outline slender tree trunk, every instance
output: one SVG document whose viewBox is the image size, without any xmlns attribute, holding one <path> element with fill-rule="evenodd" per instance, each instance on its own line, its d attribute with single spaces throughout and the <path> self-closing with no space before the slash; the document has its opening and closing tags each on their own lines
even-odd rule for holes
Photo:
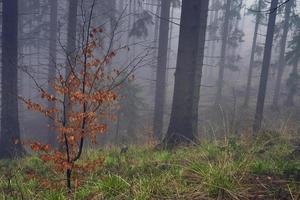
<svg viewBox="0 0 300 200">
<path fill-rule="evenodd" d="M 0 148 L 0 158 L 13 158 L 17 156 L 20 156 L 25 152 L 20 143 L 15 144 L 15 141 L 20 140 L 20 132 L 18 114 L 18 40 L 18 0 L 6 0 L 2 2 L 2 44 L 2 69 L 1 73 L 2 77 L 1 86 L 1 125 Z"/>
<path fill-rule="evenodd" d="M 272 50 L 273 41 L 275 25 L 276 20 L 277 10 L 278 0 L 272 0 L 270 10 L 269 18 L 268 23 L 267 34 L 266 38 L 264 51 L 263 62 L 260 80 L 258 96 L 257 97 L 257 103 L 253 129 L 254 134 L 255 134 L 260 130 L 263 117 L 263 113 L 265 100 L 267 85 L 270 62 Z"/>
<path fill-rule="evenodd" d="M 65 74 L 65 79 L 67 80 L 72 68 L 75 70 L 76 64 L 76 44 L 77 20 L 77 18 L 78 0 L 69 0 L 68 20 L 67 33 L 67 41 L 66 54 L 67 58 Z M 70 99 L 66 98 L 65 105 L 65 112 L 67 116 L 70 109 L 69 100 Z M 67 117 L 65 123 L 67 124 L 68 122 Z"/>
<path fill-rule="evenodd" d="M 262 13 L 257 13 L 256 16 L 254 32 L 252 44 L 252 46 L 250 58 L 249 70 L 248 74 L 246 90 L 244 105 L 244 107 L 248 107 L 249 103 L 250 95 L 251 91 L 252 77 L 254 65 L 255 52 L 257 44 L 257 36 L 260 22 L 261 14 Z M 262 4 L 262 0 L 258 0 L 258 10 L 261 10 Z"/>
<path fill-rule="evenodd" d="M 136 16 L 137 18 L 136 14 L 138 13 L 137 10 L 137 0 L 133 0 L 133 4 L 132 13 L 133 15 L 132 19 L 132 23 L 133 25 L 136 21 Z M 136 37 L 134 37 L 132 38 L 132 42 L 134 45 L 132 47 L 132 56 L 131 60 L 135 58 L 134 57 L 136 56 L 136 44 L 135 46 L 136 42 Z"/>
<path fill-rule="evenodd" d="M 56 0 L 50 0 L 50 30 L 49 51 L 49 56 L 48 77 L 48 91 L 51 95 L 55 96 L 55 92 L 53 89 L 52 85 L 51 85 L 55 79 L 56 75 L 56 70 L 57 50 L 57 39 L 58 25 L 57 21 L 58 9 L 58 1 Z M 54 145 L 56 140 L 55 132 L 50 129 L 52 128 L 49 128 L 48 133 L 48 143 Z M 55 103 L 53 102 L 49 102 L 48 105 L 48 109 L 53 108 L 55 107 Z M 53 128 L 54 124 L 53 120 L 49 119 L 48 122 L 49 126 Z"/>
<path fill-rule="evenodd" d="M 228 42 L 229 26 L 230 17 L 231 1 L 233 0 L 227 0 L 226 3 L 226 7 L 225 12 L 223 29 L 222 34 L 222 41 L 221 50 L 220 61 L 219 65 L 220 65 L 218 78 L 217 87 L 217 91 L 215 103 L 217 105 L 221 103 L 222 99 L 222 93 L 224 82 L 224 74 L 226 62 L 227 40 Z"/>
<path fill-rule="evenodd" d="M 209 5 L 209 9 L 212 11 L 208 14 L 208 23 L 207 21 L 208 27 L 212 28 L 214 24 L 214 15 L 216 12 L 215 8 L 213 7 L 216 3 L 216 0 L 211 0 Z M 209 56 L 211 56 L 210 52 L 211 54 L 212 41 L 214 38 L 214 36 L 210 30 L 208 30 L 208 34 L 207 32 L 209 42 L 206 48 L 206 50 L 205 54 Z M 205 62 L 206 58 L 204 61 Z"/>
<path fill-rule="evenodd" d="M 170 62 L 171 56 L 172 43 L 173 31 L 173 23 L 170 23 L 169 39 L 168 44 L 168 49 L 167 62 L 168 63 L 167 66 L 169 69 L 171 65 L 171 60 Z M 174 6 L 171 6 L 171 13 L 170 17 L 171 21 L 173 20 L 174 16 Z M 167 78 L 166 79 L 168 83 L 168 73 L 166 74 Z"/>
<path fill-rule="evenodd" d="M 158 17 L 155 18 L 154 33 L 154 39 L 153 43 L 154 43 L 153 47 L 154 47 L 153 55 L 153 60 L 157 60 L 158 52 L 158 37 L 159 27 L 160 21 Z M 151 65 L 152 69 L 152 73 L 151 77 L 153 79 L 151 80 L 155 80 L 156 76 L 156 72 L 157 64 L 155 61 L 155 63 Z M 153 102 L 155 102 L 155 82 L 153 81 L 153 85 L 151 82 L 150 96 L 154 96 Z M 156 9 L 155 13 L 157 17 L 158 16 L 160 12 L 160 5 L 158 5 L 157 4 Z M 152 5 L 154 5 L 154 2 L 152 2 Z M 155 0 L 151 0 L 153 1 Z"/>
<path fill-rule="evenodd" d="M 166 80 L 166 73 L 168 49 L 169 24 L 170 12 L 170 0 L 162 0 L 161 3 L 161 13 L 160 17 L 161 17 L 160 23 L 159 36 L 158 57 L 158 61 L 156 73 L 156 87 L 155 94 L 154 117 L 153 126 L 154 128 L 154 134 L 157 139 L 161 139 L 162 135 L 163 124 L 164 106 L 165 102 Z"/>
<path fill-rule="evenodd" d="M 67 65 L 71 64 L 73 68 L 76 64 L 75 60 L 76 52 L 76 41 L 77 23 L 77 14 L 78 4 L 78 0 L 69 0 L 68 22 L 67 33 L 67 45 L 66 52 L 68 57 L 71 62 L 72 63 L 67 63 Z M 67 67 L 66 74 L 67 76 L 70 72 L 70 67 Z"/>
<path fill-rule="evenodd" d="M 214 55 L 215 57 L 216 46 L 218 42 L 218 38 L 216 37 L 212 37 L 212 45 L 210 54 L 211 58 L 212 65 L 213 65 L 217 64 L 215 62 Z M 214 12 L 214 17 L 213 22 L 214 20 L 214 26 L 217 26 L 219 15 L 219 10 L 214 10 L 215 14 Z M 213 80 L 214 78 L 214 70 L 210 68 L 209 70 L 208 77 L 209 80 Z M 216 0 L 216 5 L 218 2 L 218 0 Z M 217 34 L 214 35 L 217 36 Z M 212 8 L 215 9 L 217 8 Z"/>
<path fill-rule="evenodd" d="M 294 83 L 291 87 L 293 88 L 288 88 L 288 93 L 286 103 L 286 105 L 290 107 L 295 105 L 294 100 L 295 94 L 296 96 L 297 89 L 297 85 L 295 84 Z M 299 77 L 298 72 L 298 61 L 299 60 L 295 61 L 293 65 L 293 69 L 290 75 L 291 76 L 289 77 L 294 76 L 293 79 L 294 81 L 294 79 Z"/>
<path fill-rule="evenodd" d="M 24 31 L 23 33 L 24 25 L 25 21 L 23 16 L 19 14 L 18 19 L 18 54 L 25 54 L 25 49 L 24 40 L 21 39 L 24 38 Z M 25 77 L 25 73 L 21 70 L 22 71 L 18 71 L 18 94 L 22 96 L 24 95 L 25 91 L 25 83 L 26 85 Z M 22 125 L 24 124 L 25 114 L 25 107 L 22 103 L 20 106 L 19 104 L 19 118 L 20 130 L 22 133 Z M 26 2 L 22 1 L 18 1 L 18 10 L 23 12 Z M 25 60 L 24 56 L 21 56 L 18 61 L 18 65 L 21 66 L 25 65 L 24 64 L 24 60 Z M 2 24 L 2 19 L 0 19 L 0 20 Z"/>
<path fill-rule="evenodd" d="M 181 21 L 178 54 L 175 76 L 175 82 L 173 100 L 170 122 L 166 137 L 164 139 L 163 144 L 169 147 L 182 143 L 191 142 L 195 141 L 198 128 L 198 106 L 202 72 L 204 53 L 205 40 L 207 20 L 209 0 L 183 0 L 182 5 Z"/>
<path fill-rule="evenodd" d="M 68 193 L 71 193 L 72 191 L 71 181 L 72 177 L 72 170 L 71 169 L 67 169 L 66 173 L 67 181 L 67 185 Z"/>
<path fill-rule="evenodd" d="M 285 8 L 284 24 L 282 38 L 281 36 L 280 50 L 278 70 L 276 81 L 275 89 L 273 99 L 273 103 L 272 107 L 276 109 L 278 108 L 279 104 L 280 97 L 280 93 L 282 78 L 284 70 L 286 63 L 285 58 L 285 54 L 287 39 L 290 23 L 291 9 L 293 4 L 293 0 L 291 0 L 286 3 Z"/>
</svg>

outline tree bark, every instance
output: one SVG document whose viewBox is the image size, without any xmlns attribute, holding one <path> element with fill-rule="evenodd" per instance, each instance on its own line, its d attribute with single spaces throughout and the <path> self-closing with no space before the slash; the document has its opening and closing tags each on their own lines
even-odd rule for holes
<svg viewBox="0 0 300 200">
<path fill-rule="evenodd" d="M 49 50 L 49 54 L 48 75 L 48 90 L 49 94 L 55 96 L 55 92 L 53 88 L 52 84 L 55 79 L 56 75 L 56 71 L 57 51 L 57 40 L 58 24 L 57 20 L 58 10 L 58 1 L 56 0 L 50 0 L 50 31 Z M 56 141 L 55 132 L 50 128 L 55 126 L 53 120 L 49 119 L 48 118 L 48 123 L 50 127 L 48 130 L 48 144 L 55 145 Z M 48 102 L 48 109 L 54 108 L 56 103 L 52 102 Z"/>
<path fill-rule="evenodd" d="M 261 13 L 256 13 L 256 17 L 255 24 L 254 33 L 253 37 L 252 46 L 250 58 L 249 70 L 248 74 L 246 90 L 244 105 L 244 107 L 248 107 L 249 103 L 250 96 L 251 90 L 252 77 L 254 65 L 254 61 L 255 53 L 257 42 L 257 37 L 259 26 L 261 15 Z M 262 0 L 258 0 L 258 10 L 261 10 L 262 4 Z"/>
<path fill-rule="evenodd" d="M 267 85 L 269 68 L 270 66 L 270 62 L 272 50 L 273 41 L 275 25 L 276 20 L 277 10 L 278 0 L 272 0 L 270 10 L 269 18 L 268 23 L 267 32 L 264 50 L 263 63 L 261 73 L 259 88 L 259 90 L 257 98 L 257 103 L 255 116 L 253 128 L 253 133 L 256 134 L 261 129 L 261 125 L 263 117 L 263 113 L 265 100 Z"/>
<path fill-rule="evenodd" d="M 162 0 L 161 3 L 161 9 L 159 34 L 158 57 L 158 61 L 156 73 L 156 85 L 155 96 L 154 115 L 153 126 L 154 130 L 154 134 L 157 139 L 161 139 L 162 135 L 163 124 L 164 110 L 165 99 L 166 83 L 166 75 L 168 48 L 169 25 L 170 11 L 170 0 Z"/>
<path fill-rule="evenodd" d="M 285 58 L 285 54 L 287 39 L 289 28 L 290 23 L 291 9 L 293 4 L 293 0 L 289 0 L 285 5 L 285 11 L 284 22 L 283 33 L 281 38 L 280 49 L 279 62 L 277 75 L 275 89 L 273 99 L 273 103 L 272 107 L 276 109 L 278 109 L 280 97 L 280 92 L 282 80 L 282 78 L 284 71 L 286 63 Z"/>
<path fill-rule="evenodd" d="M 227 44 L 228 40 L 229 28 L 230 15 L 231 3 L 232 0 L 227 0 L 226 5 L 224 20 L 224 22 L 222 34 L 222 41 L 221 50 L 220 61 L 219 65 L 220 65 L 218 77 L 217 86 L 217 90 L 215 104 L 218 105 L 222 100 L 222 93 L 224 81 L 224 76 L 226 57 Z"/>
<path fill-rule="evenodd" d="M 166 147 L 170 148 L 182 143 L 190 143 L 195 142 L 198 128 L 198 106 L 202 72 L 204 53 L 208 8 L 209 0 L 183 0 L 182 5 L 181 21 L 178 54 L 175 76 L 175 82 L 173 100 L 170 123 L 168 130 L 163 142 Z"/>
<path fill-rule="evenodd" d="M 4 0 L 2 8 L 2 17 L 3 15 L 2 22 L 2 68 L 1 75 L 2 73 L 1 90 L 1 120 L 0 153 L 0 158 L 14 158 L 20 156 L 24 153 L 24 150 L 19 142 L 16 145 L 15 141 L 20 140 L 20 132 L 18 114 L 18 0 Z"/>
<path fill-rule="evenodd" d="M 68 18 L 67 35 L 67 42 L 66 53 L 67 59 L 66 63 L 65 76 L 66 81 L 71 72 L 71 69 L 76 70 L 76 45 L 77 19 L 78 0 L 69 0 Z M 69 111 L 70 109 L 69 100 L 66 96 L 65 105 L 65 115 L 67 116 Z M 67 117 L 66 116 L 65 123 L 67 124 L 68 122 Z"/>
</svg>

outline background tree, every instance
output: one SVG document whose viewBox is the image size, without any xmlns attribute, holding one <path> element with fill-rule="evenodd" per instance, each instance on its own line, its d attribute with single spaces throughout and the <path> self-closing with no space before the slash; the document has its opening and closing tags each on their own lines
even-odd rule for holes
<svg viewBox="0 0 300 200">
<path fill-rule="evenodd" d="M 292 66 L 292 70 L 286 83 L 287 89 L 287 98 L 285 104 L 288 106 L 294 106 L 294 99 L 296 94 L 299 89 L 299 85 L 300 77 L 298 72 L 298 68 L 300 53 L 300 20 L 298 16 L 294 16 L 294 20 L 295 28 L 293 36 L 288 46 L 290 50 L 286 53 L 286 59 L 288 64 Z"/>
<path fill-rule="evenodd" d="M 49 57 L 48 78 L 48 93 L 55 96 L 55 92 L 52 87 L 51 85 L 56 76 L 56 70 L 57 50 L 57 42 L 58 22 L 57 20 L 58 16 L 58 1 L 56 0 L 50 0 L 50 30 L 49 51 Z M 54 135 L 50 128 L 48 131 L 48 143 L 52 145 L 54 144 L 56 139 L 55 134 Z M 55 102 L 48 102 L 48 107 L 49 109 L 53 107 L 55 107 L 56 106 L 52 104 Z M 51 126 L 53 126 L 53 121 L 49 119 L 47 123 Z"/>
<path fill-rule="evenodd" d="M 258 91 L 256 110 L 253 128 L 254 135 L 255 134 L 260 130 L 263 117 L 264 106 L 266 93 L 268 79 L 272 49 L 273 41 L 275 26 L 277 12 L 278 0 L 273 0 L 271 3 L 268 23 L 267 32 L 264 50 L 263 63 L 261 73 L 259 88 L 259 93 Z"/>
<path fill-rule="evenodd" d="M 130 80 L 123 83 L 119 90 L 117 92 L 119 96 L 119 105 L 120 107 L 117 114 L 116 131 L 116 135 L 115 142 L 118 144 L 122 144 L 124 145 L 132 143 L 133 144 L 137 144 L 139 135 L 138 134 L 138 130 L 142 128 L 140 123 L 136 123 L 142 120 L 143 118 L 141 110 L 145 109 L 148 106 L 144 103 L 144 99 L 141 97 L 142 89 L 134 80 Z"/>
<path fill-rule="evenodd" d="M 220 39 L 220 33 L 219 33 L 222 26 L 223 22 L 220 17 L 220 14 L 222 10 L 222 3 L 218 0 L 213 0 L 215 1 L 211 1 L 211 13 L 210 11 L 211 20 L 210 24 L 207 27 L 208 37 L 208 47 L 207 52 L 209 53 L 207 56 L 209 64 L 211 65 L 208 73 L 207 78 L 211 80 L 213 79 L 214 72 L 213 67 L 217 65 L 218 65 L 218 57 L 216 57 L 217 51 L 216 52 Z"/>
<path fill-rule="evenodd" d="M 76 45 L 77 39 L 76 41 L 77 25 L 77 16 L 78 4 L 78 0 L 69 0 L 68 15 L 67 26 L 67 44 L 66 51 L 68 59 L 67 63 L 72 65 L 76 65 L 75 61 L 76 49 Z M 69 72 L 67 70 L 66 75 L 67 75 L 71 72 Z M 67 68 L 65 69 L 69 69 L 71 68 Z"/>
<path fill-rule="evenodd" d="M 236 72 L 240 71 L 240 67 L 237 65 L 239 65 L 242 58 L 241 55 L 238 50 L 241 45 L 243 41 L 244 33 L 239 27 L 239 26 L 241 19 L 241 12 L 243 5 L 243 0 L 233 0 L 232 3 L 230 11 L 230 20 L 228 38 L 227 43 L 228 41 L 228 52 L 225 61 L 225 69 L 227 69 L 231 71 L 232 72 Z"/>
<path fill-rule="evenodd" d="M 217 85 L 217 90 L 215 104 L 220 104 L 222 96 L 222 91 L 224 83 L 224 75 L 226 58 L 226 54 L 228 39 L 229 30 L 230 14 L 231 4 L 232 0 L 226 0 L 224 18 L 224 22 L 222 30 L 222 36 L 221 34 L 222 39 L 221 52 L 220 57 L 220 61 L 219 65 L 220 65 L 219 69 Z"/>
<path fill-rule="evenodd" d="M 278 70 L 277 75 L 276 82 L 273 99 L 273 108 L 274 108 L 278 109 L 280 97 L 280 92 L 281 88 L 282 78 L 284 71 L 286 63 L 285 58 L 286 45 L 288 36 L 288 34 L 290 27 L 290 20 L 292 7 L 294 4 L 294 0 L 289 0 L 289 1 L 285 3 L 285 9 L 283 27 L 283 31 L 280 42 L 280 49 L 278 65 Z"/>
<path fill-rule="evenodd" d="M 263 17 L 263 14 L 260 12 L 255 12 L 255 11 L 259 11 L 266 7 L 266 4 L 264 4 L 263 0 L 258 0 L 256 8 L 253 9 L 254 11 L 250 11 L 251 13 L 255 13 L 255 22 L 254 33 L 252 43 L 251 51 L 249 68 L 247 80 L 246 90 L 245 94 L 244 107 L 248 107 L 249 102 L 250 98 L 251 89 L 252 81 L 252 77 L 255 61 L 255 57 L 257 50 L 257 42 L 258 32 L 261 21 Z"/>
<path fill-rule="evenodd" d="M 77 63 L 76 60 L 77 49 L 76 51 L 77 38 L 76 40 L 77 34 L 77 18 L 78 4 L 78 0 L 69 0 L 68 9 L 67 28 L 67 38 L 66 55 L 67 61 L 66 59 L 66 64 L 71 66 L 75 66 L 75 71 Z M 71 67 L 66 67 L 65 75 L 65 79 L 67 80 L 69 75 L 72 73 L 69 70 L 73 68 Z M 66 103 L 66 110 L 68 110 L 69 104 L 70 103 Z M 69 100 L 67 95 L 67 97 L 66 102 L 70 101 Z M 81 14 L 84 15 L 84 13 Z"/>
<path fill-rule="evenodd" d="M 162 0 L 161 5 L 160 26 L 159 31 L 158 54 L 158 58 L 156 74 L 156 85 L 155 96 L 154 117 L 153 126 L 154 130 L 154 134 L 157 139 L 160 139 L 162 136 L 164 112 L 165 97 L 166 87 L 166 74 L 167 66 L 168 46 L 169 26 L 170 10 L 171 0 Z"/>
</svg>

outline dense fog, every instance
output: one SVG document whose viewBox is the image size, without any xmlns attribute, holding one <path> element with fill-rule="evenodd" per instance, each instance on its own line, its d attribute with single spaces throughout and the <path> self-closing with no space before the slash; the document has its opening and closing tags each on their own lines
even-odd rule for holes
<svg viewBox="0 0 300 200">
<path fill-rule="evenodd" d="M 101 51 L 98 55 L 102 58 L 106 51 L 117 51 L 116 56 L 105 68 L 109 73 L 115 70 L 124 70 L 124 74 L 134 74 L 134 81 L 127 86 L 125 94 L 120 94 L 119 102 L 122 107 L 112 113 L 117 119 L 109 123 L 107 133 L 99 138 L 99 142 L 107 144 L 115 143 L 124 144 L 133 142 L 139 143 L 151 138 L 161 138 L 167 131 L 171 113 L 174 87 L 174 81 L 178 52 L 179 32 L 180 26 L 185 26 L 180 22 L 181 10 L 181 2 L 177 0 L 170 1 L 164 6 L 158 0 L 107 1 L 103 0 L 91 1 L 75 1 L 77 8 L 73 6 L 73 13 L 69 12 L 70 6 L 67 1 L 21 0 L 18 5 L 18 95 L 36 102 L 46 105 L 40 97 L 38 86 L 47 89 L 50 79 L 60 73 L 64 74 L 69 54 L 74 50 L 76 55 L 83 47 L 89 21 L 92 27 L 100 27 L 104 30 L 101 36 Z M 199 105 L 199 112 L 197 137 L 210 137 L 212 133 L 221 136 L 226 132 L 237 133 L 251 129 L 257 100 L 267 30 L 268 20 L 270 14 L 270 2 L 263 1 L 237 0 L 225 1 L 211 0 L 209 4 L 203 61 L 201 65 L 202 71 Z M 290 128 L 297 130 L 298 112 L 297 106 L 298 92 L 297 72 L 292 56 L 297 57 L 297 36 L 299 29 L 297 2 L 293 1 L 288 4 L 279 0 L 274 35 L 265 102 L 265 109 L 263 123 L 264 129 L 277 130 L 281 128 L 287 123 L 294 124 Z M 27 109 L 23 102 L 19 102 L 19 119 L 21 136 L 25 138 L 32 138 L 47 141 L 47 120 L 40 115 Z M 74 43 L 69 47 L 68 41 Z M 11 17 L 7 22 L 12 22 Z M 2 75 L 6 76 L 3 70 Z"/>
<path fill-rule="evenodd" d="M 58 200 L 135 199 L 139 200 L 154 199 L 300 199 L 300 90 L 299 60 L 300 56 L 300 0 L 70 0 L 1 0 L 0 5 L 1 52 L 0 161 L 0 199 L 49 199 Z"/>
</svg>

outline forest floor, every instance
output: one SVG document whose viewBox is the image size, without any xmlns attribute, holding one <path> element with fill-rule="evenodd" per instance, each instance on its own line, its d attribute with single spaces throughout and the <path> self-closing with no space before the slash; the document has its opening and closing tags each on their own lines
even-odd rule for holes
<svg viewBox="0 0 300 200">
<path fill-rule="evenodd" d="M 120 154 L 120 148 L 114 148 L 98 150 L 89 150 L 85 152 L 85 158 L 81 161 L 103 158 L 103 163 L 98 165 L 94 169 L 75 173 L 73 182 L 76 187 L 70 196 L 66 194 L 65 182 L 63 174 L 56 172 L 50 164 L 45 164 L 36 156 L 29 156 L 22 159 L 11 161 L 0 161 L 0 199 L 49 200 L 61 200 L 70 199 L 87 200 L 110 199 L 116 200 L 127 199 L 145 200 L 150 199 L 257 199 L 265 200 L 270 199 L 300 199 L 300 142 L 299 138 L 276 135 L 269 133 L 263 135 L 256 140 L 246 139 L 236 139 L 232 138 L 220 141 L 204 141 L 196 146 L 182 147 L 172 151 L 161 151 L 155 150 L 151 147 L 129 147 L 128 152 Z"/>
</svg>

